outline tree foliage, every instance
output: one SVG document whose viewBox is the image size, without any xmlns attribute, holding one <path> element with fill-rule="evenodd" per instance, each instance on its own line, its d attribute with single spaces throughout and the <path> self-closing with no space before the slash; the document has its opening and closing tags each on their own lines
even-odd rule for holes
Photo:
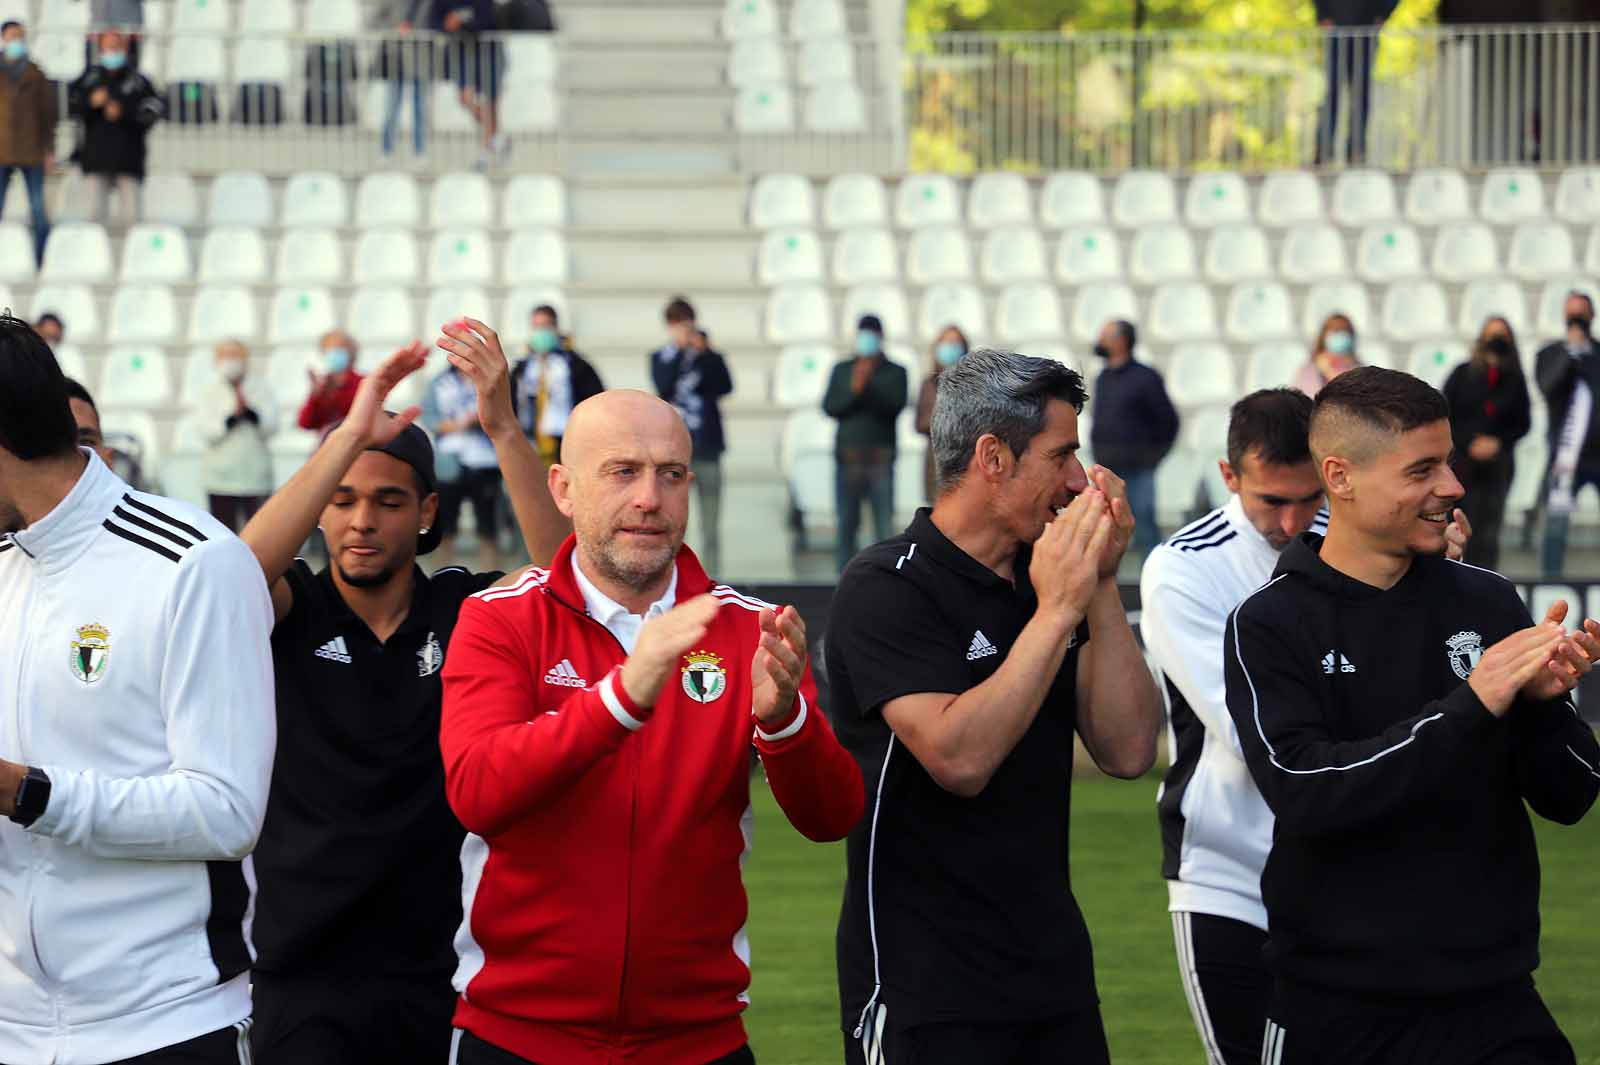
<svg viewBox="0 0 1600 1065">
<path fill-rule="evenodd" d="M 1054 32 L 1130 31 L 1133 27 L 1134 0 L 907 0 L 907 27 L 910 36 L 965 30 Z M 1191 29 L 1227 33 L 1309 28 L 1315 25 L 1312 0 L 1144 0 L 1144 27 L 1153 30 Z M 1389 26 L 1399 28 L 1431 23 L 1439 0 L 1402 0 Z"/>
</svg>

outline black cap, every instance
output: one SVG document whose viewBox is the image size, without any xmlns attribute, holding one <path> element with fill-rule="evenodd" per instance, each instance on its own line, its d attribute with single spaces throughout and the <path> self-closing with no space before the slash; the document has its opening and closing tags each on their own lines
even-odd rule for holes
<svg viewBox="0 0 1600 1065">
<path fill-rule="evenodd" d="M 884 331 L 881 319 L 875 314 L 863 314 L 859 319 L 857 325 L 857 331 L 866 331 L 876 333 L 881 337 Z"/>
<path fill-rule="evenodd" d="M 426 432 L 419 425 L 413 424 L 408 426 L 385 446 L 366 449 L 384 453 L 409 465 L 417 474 L 421 482 L 424 496 L 433 494 L 437 489 L 433 446 Z M 419 535 L 417 550 L 419 556 L 428 554 L 438 547 L 443 538 L 437 522 Z M 331 433 L 342 422 L 335 422 L 326 432 Z M 384 412 L 392 417 L 394 412 Z"/>
</svg>

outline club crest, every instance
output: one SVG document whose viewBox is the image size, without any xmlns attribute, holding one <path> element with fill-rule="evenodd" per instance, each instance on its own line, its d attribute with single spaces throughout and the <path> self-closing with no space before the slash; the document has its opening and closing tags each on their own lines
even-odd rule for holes
<svg viewBox="0 0 1600 1065">
<path fill-rule="evenodd" d="M 1462 631 L 1446 640 L 1448 656 L 1453 670 L 1460 679 L 1467 680 L 1483 655 L 1482 638 L 1476 631 Z"/>
<path fill-rule="evenodd" d="M 419 677 L 425 677 L 434 674 L 441 668 L 443 661 L 443 654 L 441 646 L 434 633 L 429 631 L 426 642 L 417 650 Z"/>
<path fill-rule="evenodd" d="M 69 664 L 74 676 L 85 684 L 93 684 L 102 678 L 106 670 L 110 652 L 109 631 L 105 626 L 98 624 L 88 624 L 77 629 L 77 638 L 71 642 Z"/>
<path fill-rule="evenodd" d="M 681 679 L 684 693 L 695 702 L 703 704 L 711 702 L 722 696 L 727 686 L 727 676 L 720 657 L 704 650 L 686 654 Z"/>
</svg>

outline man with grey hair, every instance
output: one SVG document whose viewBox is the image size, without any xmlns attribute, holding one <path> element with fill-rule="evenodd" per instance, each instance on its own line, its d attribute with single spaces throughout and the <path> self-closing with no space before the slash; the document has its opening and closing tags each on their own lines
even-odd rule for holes
<svg viewBox="0 0 1600 1065">
<path fill-rule="evenodd" d="M 901 535 L 864 550 L 845 570 L 835 593 L 825 651 L 837 733 L 862 766 L 871 808 L 849 838 L 847 886 L 837 938 L 846 1060 L 854 1065 L 1069 1061 L 1091 1065 L 1107 1061 L 1087 928 L 1070 891 L 1067 872 L 1069 793 L 1076 732 L 1099 767 L 1113 776 L 1135 778 L 1151 768 L 1162 710 L 1159 695 L 1126 619 L 1114 576 L 1136 526 L 1122 481 L 1108 469 L 1079 463 L 1078 416 L 1087 398 L 1081 375 L 1053 360 L 976 350 L 941 375 L 931 433 L 939 495 Z"/>
</svg>

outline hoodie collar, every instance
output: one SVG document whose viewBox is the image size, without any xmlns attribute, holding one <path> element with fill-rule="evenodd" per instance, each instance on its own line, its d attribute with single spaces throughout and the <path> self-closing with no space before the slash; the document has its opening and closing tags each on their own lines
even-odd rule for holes
<svg viewBox="0 0 1600 1065">
<path fill-rule="evenodd" d="M 1369 602 L 1381 597 L 1390 597 L 1392 601 L 1405 601 L 1417 597 L 1421 591 L 1421 571 L 1428 560 L 1416 557 L 1407 572 L 1396 585 L 1386 590 L 1367 584 L 1332 567 L 1321 559 L 1320 552 L 1325 537 L 1308 532 L 1292 541 L 1283 551 L 1275 576 L 1293 573 L 1301 575 L 1315 587 L 1347 602 Z"/>
<path fill-rule="evenodd" d="M 88 458 L 87 466 L 70 492 L 48 514 L 11 536 L 17 547 L 47 573 L 59 572 L 78 560 L 101 531 L 104 522 L 130 487 L 112 472 L 93 451 L 79 448 Z"/>
<path fill-rule="evenodd" d="M 579 586 L 575 556 L 577 542 L 575 533 L 568 536 L 556 553 L 550 565 L 547 588 L 567 605 L 602 620 L 592 609 L 584 589 Z M 674 606 L 711 591 L 713 583 L 692 550 L 685 545 L 680 547 L 675 563 L 676 571 L 668 593 L 674 596 L 669 602 Z"/>
</svg>

